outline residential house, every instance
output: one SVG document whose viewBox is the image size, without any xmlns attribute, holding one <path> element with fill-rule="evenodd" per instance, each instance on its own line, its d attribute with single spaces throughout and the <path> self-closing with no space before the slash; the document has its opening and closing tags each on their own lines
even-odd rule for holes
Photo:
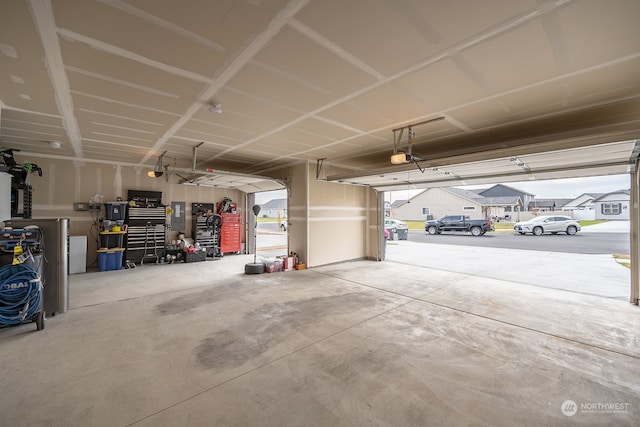
<svg viewBox="0 0 640 427">
<path fill-rule="evenodd" d="M 499 197 L 484 197 L 480 199 L 484 207 L 485 217 L 499 221 L 503 219 L 519 221 L 522 206 L 522 202 L 519 196 L 501 196 Z"/>
<path fill-rule="evenodd" d="M 557 210 L 561 210 L 561 207 L 573 199 L 534 199 L 533 201 L 529 202 L 528 211 L 533 212 L 553 212 Z"/>
<path fill-rule="evenodd" d="M 570 212 L 572 217 L 577 220 L 594 220 L 596 217 L 594 200 L 604 195 L 604 193 L 584 193 L 579 196 L 569 201 L 561 206 L 561 210 Z"/>
<path fill-rule="evenodd" d="M 630 220 L 630 190 L 620 190 L 611 193 L 607 193 L 595 199 L 594 198 L 595 212 L 595 219 L 614 220 Z"/>
<path fill-rule="evenodd" d="M 519 210 L 522 211 L 527 210 L 531 202 L 535 199 L 535 195 L 503 184 L 497 184 L 493 186 L 486 189 L 478 190 L 477 191 L 478 194 L 484 197 L 494 197 L 517 196 L 519 197 L 522 203 Z M 505 212 L 509 212 L 507 209 Z"/>
<path fill-rule="evenodd" d="M 519 211 L 523 203 L 518 196 L 484 197 L 473 191 L 452 187 L 443 187 L 441 188 L 430 188 L 405 201 L 400 201 L 392 211 L 392 217 L 403 220 L 415 220 L 436 219 L 449 214 L 464 214 L 469 215 L 471 219 L 498 218 L 509 217 L 513 211 Z"/>
<path fill-rule="evenodd" d="M 261 209 L 260 214 L 262 217 L 277 218 L 287 218 L 287 198 L 282 198 L 280 199 L 273 199 L 261 205 Z"/>
<path fill-rule="evenodd" d="M 396 215 L 396 211 L 398 207 L 402 206 L 403 204 L 407 203 L 407 200 L 396 200 L 394 201 L 388 205 L 388 209 L 386 209 L 385 213 L 386 215 L 384 216 L 388 216 L 392 218 L 398 218 Z"/>
</svg>

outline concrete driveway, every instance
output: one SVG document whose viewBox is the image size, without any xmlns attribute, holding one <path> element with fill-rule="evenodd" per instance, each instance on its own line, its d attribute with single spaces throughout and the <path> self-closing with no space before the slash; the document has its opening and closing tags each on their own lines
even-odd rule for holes
<svg viewBox="0 0 640 427">
<path fill-rule="evenodd" d="M 586 226 L 582 228 L 581 232 L 600 232 L 623 233 L 630 233 L 630 221 L 607 221 L 607 222 Z"/>
<path fill-rule="evenodd" d="M 536 251 L 421 243 L 406 241 L 387 241 L 386 260 L 389 261 L 494 279 L 591 295 L 628 300 L 630 292 L 630 270 L 619 264 L 613 256 L 608 254 L 575 254 L 545 251 Z"/>
<path fill-rule="evenodd" d="M 630 289 L 630 270 L 619 264 L 611 254 L 576 254 L 547 251 L 538 251 L 436 244 L 394 240 L 387 242 L 386 260 L 409 265 L 427 267 L 451 272 L 469 274 L 479 277 L 483 277 L 591 295 L 628 300 Z M 258 233 L 258 255 L 264 257 L 273 257 L 286 253 L 287 234 L 280 232 L 263 232 Z M 581 233 L 599 232 L 622 233 L 630 231 L 630 221 L 610 221 L 604 223 L 583 227 Z"/>
</svg>

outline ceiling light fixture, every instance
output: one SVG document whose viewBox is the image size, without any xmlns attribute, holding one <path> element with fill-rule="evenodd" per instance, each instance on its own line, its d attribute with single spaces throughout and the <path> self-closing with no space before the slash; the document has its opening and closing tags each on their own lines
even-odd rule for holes
<svg viewBox="0 0 640 427">
<path fill-rule="evenodd" d="M 213 103 L 209 105 L 208 110 L 208 111 L 213 113 L 222 114 L 222 108 L 221 104 L 217 103 Z"/>
<path fill-rule="evenodd" d="M 163 162 L 163 158 L 166 153 L 166 151 L 164 151 L 159 157 L 157 162 L 153 170 L 148 171 L 148 176 L 152 178 L 154 178 L 161 177 L 164 173 Z"/>
<path fill-rule="evenodd" d="M 61 143 L 57 141 L 49 141 L 48 144 L 49 147 L 54 149 L 58 149 L 61 148 Z"/>
<path fill-rule="evenodd" d="M 390 160 L 392 164 L 396 165 L 400 164 L 404 164 L 408 162 L 407 159 L 406 153 L 402 152 L 392 154 Z"/>
</svg>

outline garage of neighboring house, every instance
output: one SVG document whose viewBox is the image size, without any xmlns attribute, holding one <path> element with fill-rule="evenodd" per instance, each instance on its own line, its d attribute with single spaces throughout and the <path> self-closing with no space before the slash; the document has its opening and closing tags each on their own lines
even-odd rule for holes
<svg viewBox="0 0 640 427">
<path fill-rule="evenodd" d="M 639 209 L 640 99 L 640 4 L 636 1 L 349 1 L 300 0 L 192 2 L 156 1 L 17 0 L 0 3 L 0 189 L 4 255 L 25 264 L 15 247 L 24 245 L 43 252 L 44 277 L 10 282 L 2 276 L 1 291 L 29 290 L 51 308 L 44 329 L 33 327 L 21 304 L 10 324 L 0 329 L 0 357 L 4 362 L 2 416 L 6 425 L 563 425 L 567 423 L 633 425 L 640 415 L 638 312 L 640 273 Z M 529 202 L 486 193 L 480 200 L 446 192 L 448 187 L 629 173 L 631 190 L 592 201 L 600 213 L 628 215 L 631 222 L 631 279 L 628 302 L 541 288 L 518 289 L 511 281 L 385 261 L 385 191 L 423 189 L 493 215 L 528 206 Z M 246 264 L 255 264 L 256 194 L 286 189 L 287 243 L 281 257 L 297 259 L 297 270 L 245 275 Z M 32 234 L 52 223 L 69 226 L 44 244 Z M 194 250 L 179 263 L 163 262 L 189 238 Z M 124 269 L 135 238 L 145 262 Z M 69 274 L 69 263 L 84 260 L 88 271 Z M 435 214 L 437 205 L 425 202 L 419 215 Z M 75 240 L 86 240 L 78 256 Z"/>
<path fill-rule="evenodd" d="M 601 193 L 585 193 L 562 205 L 562 210 L 569 211 L 573 217 L 578 220 L 595 220 L 595 209 L 594 200 L 602 195 Z"/>
</svg>

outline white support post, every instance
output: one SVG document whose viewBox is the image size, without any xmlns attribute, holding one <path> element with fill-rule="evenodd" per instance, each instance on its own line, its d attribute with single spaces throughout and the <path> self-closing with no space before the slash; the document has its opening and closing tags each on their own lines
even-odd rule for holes
<svg viewBox="0 0 640 427">
<path fill-rule="evenodd" d="M 639 305 L 640 291 L 640 242 L 638 233 L 640 229 L 640 205 L 639 207 L 640 197 L 639 164 L 636 163 L 630 177 L 631 185 L 631 209 L 630 218 L 631 222 L 630 239 L 631 282 L 630 287 L 630 302 L 635 305 Z"/>
</svg>

